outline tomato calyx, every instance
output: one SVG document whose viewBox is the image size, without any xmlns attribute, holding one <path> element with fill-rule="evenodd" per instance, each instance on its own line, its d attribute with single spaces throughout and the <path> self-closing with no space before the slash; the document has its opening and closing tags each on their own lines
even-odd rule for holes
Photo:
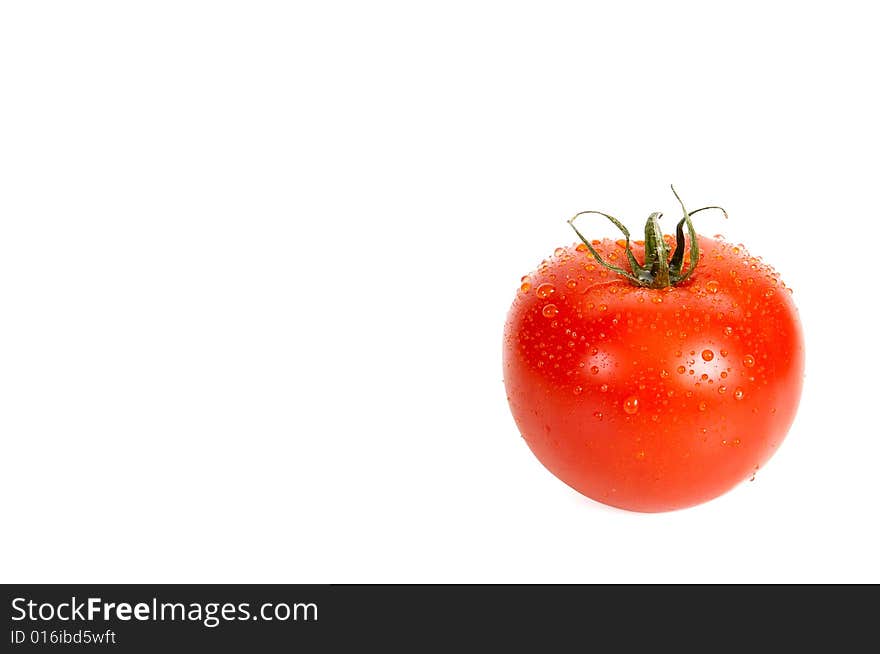
<svg viewBox="0 0 880 654">
<path fill-rule="evenodd" d="M 721 206 L 707 206 L 688 212 L 678 194 L 671 184 L 672 191 L 682 208 L 683 216 L 676 226 L 676 244 L 671 256 L 659 223 L 662 213 L 654 212 L 649 215 L 645 228 L 645 250 L 644 263 L 639 264 L 632 251 L 630 241 L 630 232 L 618 219 L 602 211 L 589 210 L 580 212 L 567 221 L 595 259 L 597 263 L 623 277 L 637 286 L 658 289 L 677 285 L 685 281 L 694 271 L 699 260 L 699 242 L 690 217 L 701 211 L 712 209 L 720 210 L 727 219 L 727 213 Z M 574 223 L 577 218 L 587 214 L 603 216 L 613 223 L 624 235 L 626 254 L 631 270 L 627 271 L 604 260 L 591 243 L 578 229 Z M 689 266 L 683 270 L 687 241 L 689 241 Z M 688 239 L 684 236 L 687 227 Z"/>
</svg>

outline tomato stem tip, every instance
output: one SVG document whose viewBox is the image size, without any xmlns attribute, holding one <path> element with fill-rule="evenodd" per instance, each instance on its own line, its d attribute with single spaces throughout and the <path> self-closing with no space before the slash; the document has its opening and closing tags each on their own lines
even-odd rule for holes
<svg viewBox="0 0 880 654">
<path fill-rule="evenodd" d="M 629 231 L 618 219 L 604 212 L 593 210 L 581 211 L 567 221 L 594 258 L 597 263 L 621 276 L 637 286 L 658 289 L 677 285 L 685 281 L 695 270 L 699 257 L 699 242 L 691 218 L 695 214 L 701 211 L 712 209 L 720 210 L 727 219 L 727 213 L 721 206 L 707 206 L 688 212 L 683 202 L 674 187 L 670 185 L 671 189 L 682 209 L 683 216 L 676 226 L 676 244 L 671 257 L 659 223 L 662 213 L 654 212 L 649 215 L 645 228 L 645 247 L 644 262 L 639 264 L 632 251 Z M 576 219 L 584 215 L 600 215 L 612 222 L 624 235 L 626 254 L 631 270 L 627 271 L 604 260 L 588 239 L 579 230 L 575 224 Z M 687 269 L 683 270 L 685 252 L 689 242 L 690 260 Z M 684 233 L 687 228 L 687 239 Z"/>
</svg>

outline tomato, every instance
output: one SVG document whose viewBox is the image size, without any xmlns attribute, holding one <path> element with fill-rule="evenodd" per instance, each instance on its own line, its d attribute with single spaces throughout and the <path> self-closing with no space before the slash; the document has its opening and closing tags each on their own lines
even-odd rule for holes
<svg viewBox="0 0 880 654">
<path fill-rule="evenodd" d="M 583 495 L 608 505 L 639 512 L 661 512 L 696 505 L 721 495 L 755 474 L 780 446 L 794 418 L 802 389 L 804 358 L 802 331 L 791 293 L 774 270 L 741 246 L 695 234 L 688 211 L 684 210 L 675 241 L 659 232 L 658 213 L 649 218 L 645 241 L 630 242 L 624 227 L 626 240 L 585 240 L 576 245 L 560 248 L 522 281 L 505 322 L 503 354 L 504 380 L 513 417 L 528 447 L 548 470 Z"/>
</svg>

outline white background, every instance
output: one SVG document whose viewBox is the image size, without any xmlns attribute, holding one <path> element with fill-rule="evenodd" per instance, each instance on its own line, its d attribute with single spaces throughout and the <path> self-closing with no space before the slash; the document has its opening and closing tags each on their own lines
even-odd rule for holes
<svg viewBox="0 0 880 654">
<path fill-rule="evenodd" d="M 876 21 L 866 3 L 154 2 L 8 2 L 0 10 L 0 438 L 2 443 L 0 581 L 59 582 L 880 582 L 878 525 L 877 332 L 878 124 Z M 675 214 L 672 181 L 691 207 L 722 203 L 731 220 L 701 214 L 699 230 L 743 243 L 782 272 L 800 309 L 807 341 L 807 374 L 801 410 L 785 444 L 754 481 L 698 508 L 650 516 L 611 509 L 582 498 L 543 469 L 516 432 L 501 379 L 501 327 L 521 276 L 573 236 L 564 220 L 582 208 L 603 209 L 639 226 L 653 209 Z"/>
</svg>

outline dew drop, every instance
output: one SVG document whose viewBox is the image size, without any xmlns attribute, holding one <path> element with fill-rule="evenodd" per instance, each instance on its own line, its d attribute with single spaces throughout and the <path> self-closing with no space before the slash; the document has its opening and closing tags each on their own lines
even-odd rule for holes
<svg viewBox="0 0 880 654">
<path fill-rule="evenodd" d="M 523 282 L 521 285 L 520 290 L 524 293 L 528 293 L 531 289 L 531 284 L 528 282 Z"/>
<path fill-rule="evenodd" d="M 590 371 L 593 375 L 598 374 L 599 370 L 600 369 L 596 366 L 591 366 Z"/>
<path fill-rule="evenodd" d="M 664 378 L 668 378 L 670 375 L 669 371 L 662 369 L 659 374 L 660 377 L 666 379 Z"/>
<path fill-rule="evenodd" d="M 681 365 L 677 367 L 676 371 L 680 374 L 684 374 L 686 371 L 686 370 L 685 366 Z"/>
<path fill-rule="evenodd" d="M 626 413 L 630 415 L 635 414 L 638 410 L 639 404 L 637 396 L 629 396 L 624 400 L 623 404 L 623 408 Z"/>
<path fill-rule="evenodd" d="M 706 282 L 705 287 L 707 291 L 713 294 L 717 293 L 720 287 L 720 283 L 715 280 L 710 280 Z"/>
<path fill-rule="evenodd" d="M 536 294 L 539 298 L 544 299 L 549 297 L 554 294 L 556 289 L 553 285 L 548 283 L 545 283 L 538 286 L 536 290 Z"/>
<path fill-rule="evenodd" d="M 581 252 L 587 252 L 588 250 L 587 246 L 583 243 L 581 243 L 576 246 L 576 251 Z"/>
<path fill-rule="evenodd" d="M 558 313 L 558 308 L 553 304 L 548 304 L 543 307 L 542 311 L 542 315 L 547 318 L 551 318 L 555 317 Z"/>
<path fill-rule="evenodd" d="M 755 359 L 752 355 L 748 354 L 746 355 L 745 355 L 742 362 L 745 367 L 750 368 L 754 366 L 755 364 Z"/>
<path fill-rule="evenodd" d="M 707 403 L 705 402 L 700 402 L 698 406 L 699 410 L 702 412 L 706 411 L 707 407 Z"/>
<path fill-rule="evenodd" d="M 707 349 L 702 351 L 701 356 L 704 361 L 710 361 L 714 359 L 714 354 L 712 350 Z"/>
<path fill-rule="evenodd" d="M 604 393 L 608 391 L 609 387 L 608 384 L 602 384 L 600 387 L 600 391 Z"/>
<path fill-rule="evenodd" d="M 735 389 L 734 394 L 734 398 L 737 400 L 742 400 L 744 396 L 744 394 L 743 389 L 739 387 Z"/>
<path fill-rule="evenodd" d="M 603 415 L 601 411 L 597 411 L 593 413 L 594 417 L 600 420 L 603 418 Z"/>
<path fill-rule="evenodd" d="M 726 326 L 723 331 L 726 336 L 730 336 L 733 332 L 733 328 L 730 326 Z"/>
<path fill-rule="evenodd" d="M 652 297 L 652 302 L 656 304 L 662 303 L 663 301 L 662 297 L 658 295 L 656 295 Z"/>
<path fill-rule="evenodd" d="M 771 289 L 767 289 L 764 293 L 764 297 L 767 298 L 769 298 L 773 296 L 774 295 L 774 291 L 771 287 Z"/>
<path fill-rule="evenodd" d="M 718 392 L 719 394 L 723 394 L 726 393 L 727 389 L 728 388 L 724 385 L 720 385 L 718 388 Z"/>
<path fill-rule="evenodd" d="M 571 279 L 566 282 L 566 287 L 570 289 L 575 289 L 578 283 L 576 279 Z"/>
<path fill-rule="evenodd" d="M 583 391 L 583 387 L 579 385 L 573 388 L 573 393 L 576 395 L 580 395 Z"/>
</svg>

